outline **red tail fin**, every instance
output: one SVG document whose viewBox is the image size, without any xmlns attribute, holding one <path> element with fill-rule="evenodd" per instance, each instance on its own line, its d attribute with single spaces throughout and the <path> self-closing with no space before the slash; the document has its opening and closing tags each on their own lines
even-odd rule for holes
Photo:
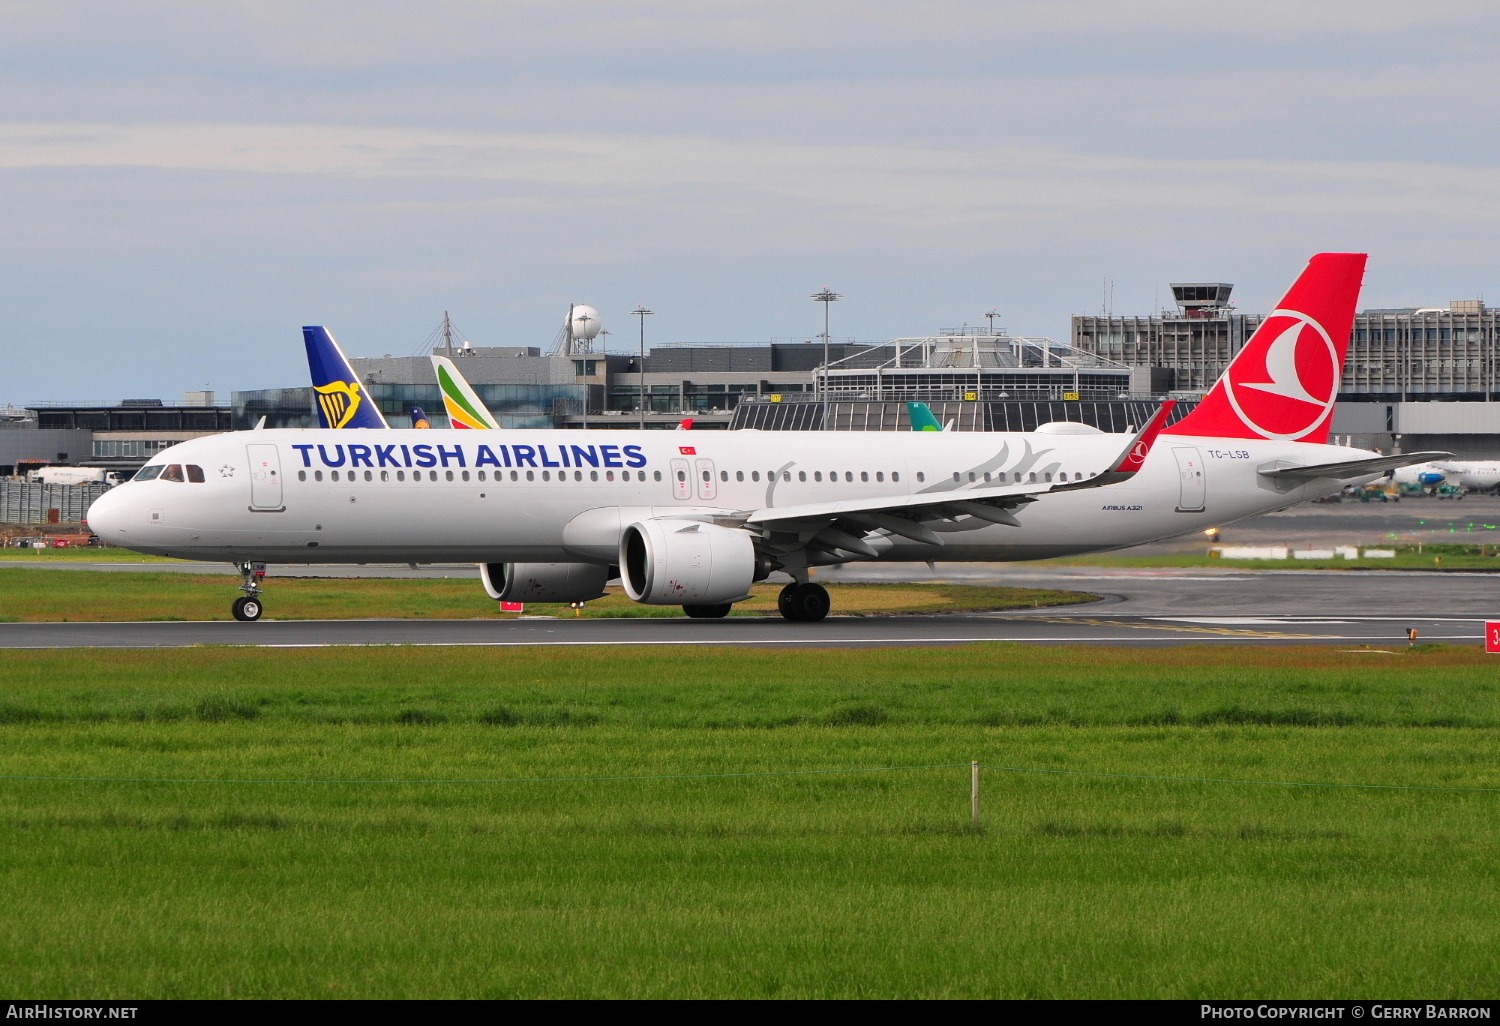
<svg viewBox="0 0 1500 1026">
<path fill-rule="evenodd" d="M 1220 379 L 1196 409 L 1163 434 L 1240 438 L 1262 438 L 1326 443 L 1366 261 L 1366 254 L 1316 254 L 1280 303 L 1231 362 Z"/>
</svg>

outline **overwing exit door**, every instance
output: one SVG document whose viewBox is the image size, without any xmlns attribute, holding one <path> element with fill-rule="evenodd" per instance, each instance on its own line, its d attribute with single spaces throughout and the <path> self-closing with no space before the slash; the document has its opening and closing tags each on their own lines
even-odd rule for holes
<svg viewBox="0 0 1500 1026">
<path fill-rule="evenodd" d="M 698 478 L 697 485 L 699 499 L 712 500 L 716 497 L 715 467 L 711 459 L 699 458 L 695 461 Z"/>
<path fill-rule="evenodd" d="M 1180 512 L 1199 512 L 1205 510 L 1206 500 L 1206 480 L 1204 472 L 1204 462 L 1200 451 L 1197 447 L 1179 446 L 1172 448 L 1179 471 L 1179 503 L 1176 509 Z"/>
<path fill-rule="evenodd" d="M 686 500 L 692 497 L 692 486 L 689 463 L 686 459 L 674 458 L 670 460 L 670 470 L 672 477 L 673 492 L 675 499 Z"/>
</svg>

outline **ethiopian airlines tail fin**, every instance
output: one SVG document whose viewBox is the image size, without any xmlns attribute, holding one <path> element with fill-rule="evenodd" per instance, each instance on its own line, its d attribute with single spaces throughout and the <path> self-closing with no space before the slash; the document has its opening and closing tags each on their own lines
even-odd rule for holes
<svg viewBox="0 0 1500 1026">
<path fill-rule="evenodd" d="M 451 359 L 439 356 L 431 356 L 432 362 L 451 427 L 457 429 L 499 429 L 500 425 L 460 372 Z"/>
<path fill-rule="evenodd" d="M 1314 256 L 1275 310 L 1269 314 L 1196 409 L 1163 433 L 1170 435 L 1289 440 L 1326 444 L 1367 258 L 1365 254 L 1324 253 Z"/>
<path fill-rule="evenodd" d="M 330 333 L 323 326 L 304 326 L 303 331 L 307 356 L 321 424 L 325 428 L 387 428 L 388 424 Z"/>
</svg>

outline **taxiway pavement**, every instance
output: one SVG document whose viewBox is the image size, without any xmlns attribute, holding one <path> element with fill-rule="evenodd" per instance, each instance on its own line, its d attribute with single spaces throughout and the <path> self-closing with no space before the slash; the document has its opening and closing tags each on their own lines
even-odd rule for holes
<svg viewBox="0 0 1500 1026">
<path fill-rule="evenodd" d="M 0 623 L 0 648 L 169 648 L 202 645 L 273 647 L 319 647 L 339 645 L 416 646 L 738 645 L 800 647 L 852 647 L 967 644 L 1000 641 L 1037 644 L 1089 644 L 1151 646 L 1210 643 L 1387 646 L 1407 644 L 1407 628 L 1417 628 L 1420 642 L 1482 643 L 1484 621 L 1470 618 L 1335 616 L 1306 617 L 1229 615 L 1141 616 L 1122 613 L 1118 605 L 1102 603 L 1079 610 L 954 615 L 834 617 L 817 624 L 789 623 L 778 618 L 738 617 L 717 621 L 681 619 L 494 619 L 447 621 L 387 620 L 218 622 Z"/>
</svg>

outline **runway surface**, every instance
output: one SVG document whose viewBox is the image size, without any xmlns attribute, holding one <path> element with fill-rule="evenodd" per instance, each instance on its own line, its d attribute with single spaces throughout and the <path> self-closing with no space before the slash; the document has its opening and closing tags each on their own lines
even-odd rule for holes
<svg viewBox="0 0 1500 1026">
<path fill-rule="evenodd" d="M 967 644 L 996 641 L 1038 644 L 1178 645 L 1186 643 L 1357 645 L 1388 646 L 1406 644 L 1406 628 L 1417 628 L 1420 642 L 1482 644 L 1484 621 L 1470 618 L 1392 617 L 1282 617 L 1238 615 L 1142 616 L 1119 613 L 1119 605 L 1102 603 L 1055 612 L 921 616 L 832 617 L 819 624 L 795 624 L 775 618 L 744 617 L 715 621 L 680 619 L 545 619 L 438 621 L 401 620 L 214 622 L 58 623 L 0 623 L 0 648 L 166 648 L 199 645 L 243 645 L 267 647 L 318 647 L 340 645 L 572 646 L 577 645 L 737 645 L 803 647 L 852 647 Z"/>
<path fill-rule="evenodd" d="M 0 648 L 171 647 L 208 644 L 289 646 L 410 644 L 506 646 L 604 644 L 819 646 L 921 645 L 1005 641 L 1039 644 L 1177 645 L 1187 643 L 1313 644 L 1353 646 L 1406 644 L 1408 627 L 1418 629 L 1420 641 L 1480 644 L 1485 619 L 1500 619 L 1500 573 L 1362 570 L 1332 571 L 1235 569 L 1232 565 L 1185 569 L 1118 568 L 1040 564 L 939 564 L 935 572 L 923 564 L 857 564 L 817 572 L 823 582 L 941 582 L 1025 586 L 1089 592 L 1101 596 L 1101 602 L 1052 610 L 933 616 L 832 617 L 821 624 L 794 624 L 776 619 L 532 619 L 322 621 L 82 623 L 0 623 Z M 1500 528 L 1500 498 L 1472 495 L 1461 502 L 1420 499 L 1388 504 L 1307 504 L 1224 528 L 1224 540 L 1367 544 L 1394 539 L 1478 543 Z M 476 567 L 461 564 L 272 566 L 265 596 L 268 618 L 276 616 L 276 577 L 460 578 L 478 583 Z M 111 562 L 105 549 L 97 562 L 50 560 L 2 561 L 0 567 L 225 574 L 225 608 L 235 593 L 228 565 Z"/>
</svg>

